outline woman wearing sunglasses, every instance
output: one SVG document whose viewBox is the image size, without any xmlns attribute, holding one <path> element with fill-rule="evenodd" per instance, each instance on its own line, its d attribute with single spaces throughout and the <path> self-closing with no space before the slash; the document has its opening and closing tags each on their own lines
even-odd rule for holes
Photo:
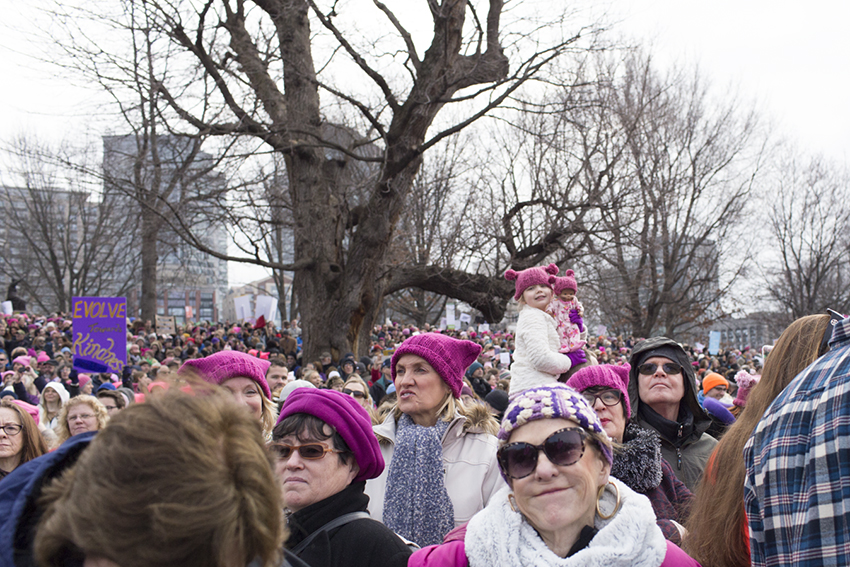
<svg viewBox="0 0 850 567">
<path fill-rule="evenodd" d="M 366 480 L 377 477 L 384 469 L 384 461 L 368 414 L 353 397 L 333 390 L 302 388 L 293 390 L 287 397 L 274 430 L 270 448 L 276 460 L 276 468 L 288 517 L 289 536 L 285 546 L 308 565 L 334 567 L 373 566 L 405 566 L 411 551 L 389 528 L 370 518 L 367 512 L 369 498 L 364 491 Z"/>
<path fill-rule="evenodd" d="M 343 386 L 342 393 L 353 397 L 366 411 L 369 415 L 373 425 L 377 425 L 379 422 L 373 401 L 370 395 L 368 386 L 364 380 L 357 374 L 353 374 L 346 379 Z"/>
<path fill-rule="evenodd" d="M 673 543 L 666 540 L 658 527 L 649 501 L 609 474 L 613 460 L 611 443 L 597 415 L 582 396 L 566 385 L 558 384 L 525 390 L 508 406 L 499 435 L 498 461 L 502 474 L 508 485 L 494 497 L 490 504 L 465 526 L 451 532 L 443 545 L 425 548 L 412 555 L 410 567 L 497 566 L 517 567 L 530 565 L 561 566 L 691 566 L 698 565 Z"/>
<path fill-rule="evenodd" d="M 661 457 L 661 444 L 657 432 L 642 428 L 629 421 L 631 410 L 627 392 L 630 366 L 599 365 L 579 369 L 566 384 L 581 393 L 595 411 L 606 434 L 616 443 L 611 474 L 636 492 L 647 496 L 652 504 L 659 526 L 667 539 L 680 546 L 693 494 L 674 474 L 669 464 Z"/>
<path fill-rule="evenodd" d="M 632 421 L 643 428 L 655 430 L 661 438 L 662 456 L 670 464 L 675 475 L 693 492 L 699 483 L 710 455 L 717 443 L 716 439 L 706 432 L 713 422 L 698 401 L 695 374 L 690 360 L 683 348 L 676 342 L 665 337 L 655 337 L 640 342 L 634 347 L 630 360 L 631 369 L 629 375 L 628 389 Z"/>
<path fill-rule="evenodd" d="M 391 360 L 391 370 L 398 401 L 382 424 L 374 427 L 387 468 L 381 476 L 367 483 L 367 493 L 371 499 L 370 513 L 403 537 L 421 546 L 440 543 L 449 531 L 467 521 L 487 504 L 501 486 L 496 458 L 498 424 L 483 404 L 465 405 L 460 401 L 464 372 L 481 353 L 482 347 L 470 341 L 459 340 L 440 334 L 431 332 L 409 337 L 396 350 Z"/>
</svg>

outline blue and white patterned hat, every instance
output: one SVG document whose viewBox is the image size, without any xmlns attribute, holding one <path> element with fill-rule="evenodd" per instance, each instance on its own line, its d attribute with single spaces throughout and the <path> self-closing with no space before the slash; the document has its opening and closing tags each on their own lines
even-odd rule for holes
<svg viewBox="0 0 850 567">
<path fill-rule="evenodd" d="M 606 435 L 595 411 L 588 403 L 583 396 L 573 389 L 561 383 L 546 386 L 535 387 L 521 392 L 511 401 L 504 415 L 498 437 L 502 445 L 506 443 L 514 430 L 532 421 L 543 419 L 562 419 L 573 420 L 586 430 Z M 600 444 L 600 450 L 610 465 L 614 462 L 610 446 Z"/>
</svg>

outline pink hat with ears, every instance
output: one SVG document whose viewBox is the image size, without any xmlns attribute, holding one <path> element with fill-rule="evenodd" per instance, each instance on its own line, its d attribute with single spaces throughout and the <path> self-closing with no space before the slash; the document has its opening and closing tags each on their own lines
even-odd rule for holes
<svg viewBox="0 0 850 567">
<path fill-rule="evenodd" d="M 482 351 L 482 347 L 470 341 L 457 339 L 444 335 L 433 333 L 425 333 L 407 338 L 396 350 L 391 359 L 391 374 L 394 382 L 396 378 L 396 364 L 401 357 L 406 354 L 413 354 L 426 360 L 434 369 L 448 386 L 455 398 L 460 398 L 463 383 L 463 376 L 468 367 L 475 361 Z"/>
<path fill-rule="evenodd" d="M 20 407 L 30 415 L 37 424 L 39 422 L 38 407 L 18 399 L 14 399 L 11 401 Z"/>
<path fill-rule="evenodd" d="M 574 276 L 574 270 L 568 269 L 563 277 L 556 277 L 553 285 L 553 289 L 556 294 L 560 294 L 565 289 L 569 289 L 577 292 L 577 285 Z"/>
<path fill-rule="evenodd" d="M 525 290 L 529 287 L 535 285 L 545 285 L 551 287 L 555 281 L 555 276 L 559 270 L 556 264 L 552 263 L 545 267 L 535 267 L 524 270 L 518 272 L 512 269 L 508 269 L 504 275 L 507 280 L 512 281 L 516 280 L 515 294 L 514 299 L 519 300 Z"/>
</svg>

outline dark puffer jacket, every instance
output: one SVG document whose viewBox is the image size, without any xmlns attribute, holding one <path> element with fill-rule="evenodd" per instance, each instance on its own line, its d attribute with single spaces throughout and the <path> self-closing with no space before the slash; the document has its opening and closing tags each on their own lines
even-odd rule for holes
<svg viewBox="0 0 850 567">
<path fill-rule="evenodd" d="M 662 455 L 671 466 L 674 473 L 692 492 L 696 490 L 704 469 L 717 441 L 706 432 L 712 422 L 698 402 L 696 390 L 696 381 L 691 362 L 684 350 L 678 343 L 665 337 L 654 337 L 638 343 L 633 350 L 630 362 L 631 366 L 628 389 L 632 412 L 631 421 L 644 428 L 654 430 L 660 434 L 662 449 Z M 669 421 L 660 416 L 640 400 L 638 366 L 651 356 L 660 356 L 670 359 L 683 367 L 684 396 L 680 403 L 679 415 L 676 422 Z"/>
<path fill-rule="evenodd" d="M 616 452 L 611 474 L 637 492 L 648 497 L 651 502 L 657 519 L 657 523 L 668 540 L 680 546 L 682 538 L 679 526 L 684 526 L 688 516 L 693 496 L 690 490 L 675 476 L 671 467 L 662 457 L 660 438 L 655 431 L 642 428 L 634 424 L 629 424 L 625 430 L 621 447 Z"/>
</svg>

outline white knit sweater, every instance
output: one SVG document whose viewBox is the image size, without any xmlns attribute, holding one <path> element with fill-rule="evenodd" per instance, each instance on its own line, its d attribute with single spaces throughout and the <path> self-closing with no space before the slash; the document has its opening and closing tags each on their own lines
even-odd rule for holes
<svg viewBox="0 0 850 567">
<path fill-rule="evenodd" d="M 533 387 L 555 383 L 561 373 L 567 372 L 571 367 L 571 361 L 566 355 L 559 353 L 560 343 L 554 318 L 544 311 L 524 305 L 519 314 L 516 330 L 515 350 L 513 354 L 514 361 L 510 368 L 511 376 L 510 394 L 512 398 L 516 393 Z"/>
</svg>

